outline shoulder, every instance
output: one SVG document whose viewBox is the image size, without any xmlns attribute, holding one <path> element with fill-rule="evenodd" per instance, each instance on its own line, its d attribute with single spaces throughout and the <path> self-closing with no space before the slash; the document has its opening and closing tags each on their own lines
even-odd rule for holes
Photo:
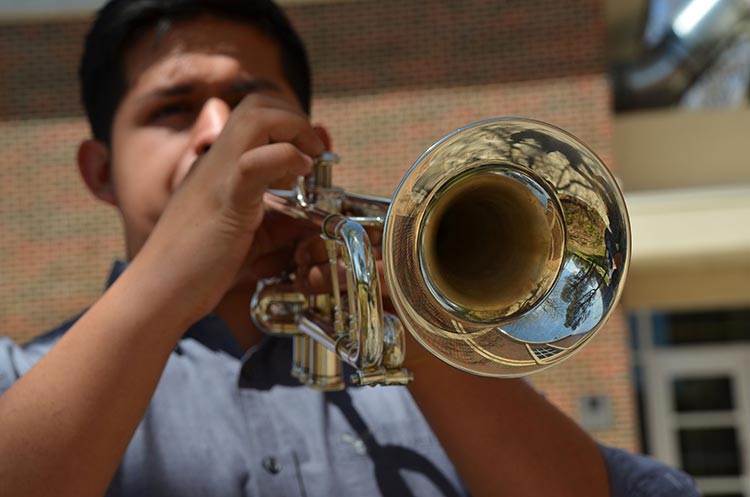
<svg viewBox="0 0 750 497">
<path fill-rule="evenodd" d="M 690 476 L 679 470 L 646 456 L 632 454 L 623 450 L 601 445 L 600 447 L 605 458 L 609 473 L 611 492 L 612 497 L 699 497 L 700 494 Z"/>
<path fill-rule="evenodd" d="M 4 393 L 11 386 L 24 374 L 44 355 L 48 352 L 66 331 L 74 324 L 79 317 L 75 317 L 56 328 L 40 336 L 25 344 L 21 345 L 6 337 L 0 337 L 0 394 Z"/>
</svg>

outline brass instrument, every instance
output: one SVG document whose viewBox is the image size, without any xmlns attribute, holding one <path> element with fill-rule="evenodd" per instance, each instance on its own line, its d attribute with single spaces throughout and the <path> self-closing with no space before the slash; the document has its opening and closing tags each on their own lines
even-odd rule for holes
<svg viewBox="0 0 750 497">
<path fill-rule="evenodd" d="M 333 289 L 329 295 L 307 295 L 294 291 L 289 276 L 261 282 L 250 306 L 255 324 L 268 333 L 294 336 L 293 376 L 315 389 L 332 390 L 343 388 L 342 361 L 355 369 L 350 382 L 361 385 L 407 384 L 413 375 L 403 368 L 405 329 L 424 347 L 450 365 L 475 375 L 519 378 L 559 363 L 580 349 L 606 322 L 620 296 L 630 256 L 630 229 L 623 197 L 611 173 L 596 155 L 572 135 L 549 124 L 528 119 L 497 118 L 468 125 L 439 140 L 420 157 L 404 177 L 391 200 L 350 193 L 331 185 L 335 156 L 327 153 L 316 161 L 312 177 L 299 179 L 293 191 L 271 191 L 274 208 L 291 216 L 303 218 L 319 227 L 328 249 Z M 376 262 L 367 231 L 373 229 L 382 230 L 382 250 L 385 281 L 398 317 L 384 313 Z M 337 272 L 343 264 L 347 288 L 342 290 Z"/>
</svg>

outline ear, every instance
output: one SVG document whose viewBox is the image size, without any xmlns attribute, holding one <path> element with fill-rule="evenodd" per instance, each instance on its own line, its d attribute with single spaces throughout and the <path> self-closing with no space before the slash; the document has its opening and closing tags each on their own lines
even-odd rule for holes
<svg viewBox="0 0 750 497">
<path fill-rule="evenodd" d="M 112 182 L 109 153 L 108 149 L 102 142 L 92 139 L 87 139 L 80 144 L 78 149 L 77 160 L 80 174 L 90 191 L 98 198 L 103 201 L 112 205 L 116 204 Z"/>
<path fill-rule="evenodd" d="M 326 128 L 321 125 L 315 124 L 313 128 L 319 137 L 323 142 L 327 151 L 332 151 L 332 140 L 329 133 Z"/>
</svg>

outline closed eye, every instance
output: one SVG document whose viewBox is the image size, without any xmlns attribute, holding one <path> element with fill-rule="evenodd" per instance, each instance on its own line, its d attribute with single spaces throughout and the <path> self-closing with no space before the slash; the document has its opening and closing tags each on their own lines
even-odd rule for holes
<svg viewBox="0 0 750 497">
<path fill-rule="evenodd" d="M 147 113 L 146 124 L 152 126 L 164 127 L 179 130 L 184 129 L 190 126 L 195 117 L 196 110 L 196 106 L 193 102 L 187 101 L 174 101 L 170 102 L 165 102 L 158 104 L 151 110 Z"/>
<path fill-rule="evenodd" d="M 149 115 L 149 121 L 154 123 L 176 115 L 185 115 L 193 112 L 193 105 L 186 103 L 168 103 L 157 106 Z"/>
</svg>

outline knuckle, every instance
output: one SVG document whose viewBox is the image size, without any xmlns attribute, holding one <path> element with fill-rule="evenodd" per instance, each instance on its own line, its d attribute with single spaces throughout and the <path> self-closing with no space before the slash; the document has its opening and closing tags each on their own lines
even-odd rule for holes
<svg viewBox="0 0 750 497">
<path fill-rule="evenodd" d="M 287 162 L 297 161 L 301 160 L 300 153 L 296 146 L 290 143 L 284 142 L 277 144 L 277 148 L 280 160 Z"/>
</svg>

